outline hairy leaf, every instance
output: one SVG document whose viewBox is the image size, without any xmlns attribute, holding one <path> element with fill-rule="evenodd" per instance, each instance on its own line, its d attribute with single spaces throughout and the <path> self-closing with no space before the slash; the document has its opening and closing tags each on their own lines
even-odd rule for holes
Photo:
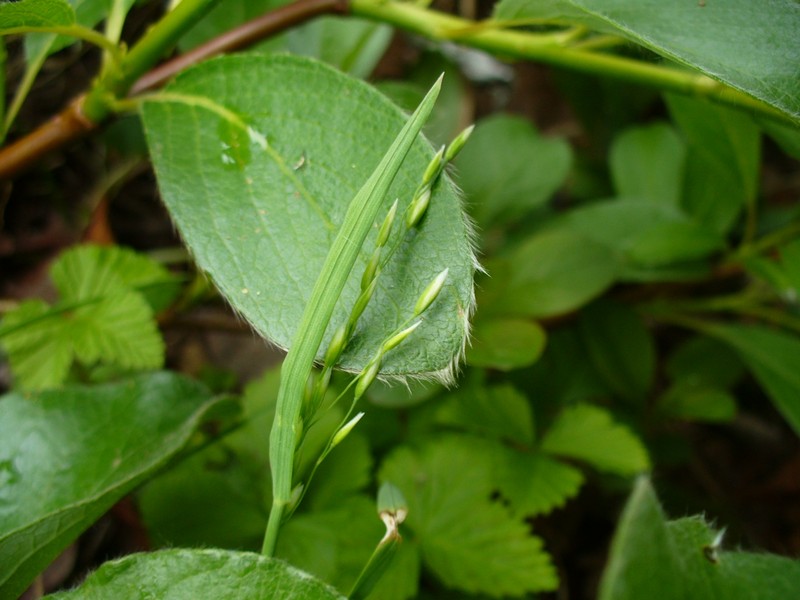
<svg viewBox="0 0 800 600">
<path fill-rule="evenodd" d="M 174 549 L 150 553 L 130 555 L 124 558 L 106 563 L 94 573 L 77 589 L 48 596 L 52 600 L 104 600 L 110 598 L 122 600 L 133 600 L 145 597 L 163 600 L 188 600 L 198 598 L 211 598 L 229 600 L 244 598 L 280 598 L 284 600 L 345 600 L 334 589 L 305 573 L 279 560 L 253 553 L 206 549 Z"/>
<path fill-rule="evenodd" d="M 405 120 L 402 114 L 374 89 L 309 59 L 252 55 L 215 59 L 185 73 L 169 88 L 164 101 L 146 104 L 144 120 L 162 195 L 199 265 L 209 273 L 228 300 L 264 335 L 283 347 L 289 345 L 329 248 L 350 201 L 378 163 Z M 446 369 L 463 345 L 471 299 L 473 263 L 466 224 L 452 183 L 445 177 L 435 188 L 430 207 L 418 233 L 405 241 L 382 273 L 374 297 L 340 363 L 343 368 L 360 370 L 394 329 L 410 316 L 420 292 L 445 267 L 450 269 L 446 287 L 410 341 L 388 354 L 382 367 L 386 373 L 411 373 Z M 421 137 L 414 145 L 384 202 L 387 211 L 396 197 L 408 203 L 434 151 Z M 362 267 L 370 257 L 375 237 L 369 237 L 335 310 L 326 341 L 345 318 L 358 295 Z"/>
<path fill-rule="evenodd" d="M 218 403 L 203 386 L 167 372 L 134 378 L 120 383 L 91 387 L 71 387 L 51 392 L 7 395 L 0 400 L 0 459 L 4 483 L 0 490 L 0 596 L 16 598 L 50 561 L 119 499 L 165 463 L 183 447 L 209 410 Z"/>
</svg>

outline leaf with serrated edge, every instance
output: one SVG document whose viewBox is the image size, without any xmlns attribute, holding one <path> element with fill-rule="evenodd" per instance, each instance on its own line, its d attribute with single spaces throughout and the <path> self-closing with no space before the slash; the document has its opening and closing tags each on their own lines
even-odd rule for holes
<svg viewBox="0 0 800 600">
<path fill-rule="evenodd" d="M 471 445 L 471 439 L 451 436 L 430 443 L 417 453 L 407 448 L 399 448 L 387 458 L 380 472 L 380 479 L 394 484 L 402 491 L 408 502 L 409 511 L 406 522 L 420 548 L 424 564 L 439 577 L 445 585 L 467 592 L 488 594 L 492 596 L 520 595 L 526 592 L 552 590 L 558 586 L 556 573 L 538 537 L 530 535 L 528 526 L 511 516 L 503 506 L 488 499 L 493 486 L 490 460 Z"/>
<path fill-rule="evenodd" d="M 400 111 L 374 89 L 314 61 L 297 57 L 245 55 L 211 60 L 181 75 L 167 91 L 176 102 L 155 102 L 144 105 L 143 117 L 163 199 L 200 266 L 210 273 L 226 298 L 266 337 L 285 348 L 294 337 L 304 307 L 349 202 L 374 169 L 405 120 Z M 444 267 L 450 268 L 447 284 L 411 340 L 386 355 L 381 369 L 388 375 L 446 370 L 463 347 L 472 299 L 473 262 L 467 226 L 452 182 L 445 176 L 435 187 L 430 207 L 417 234 L 408 238 L 381 274 L 377 289 L 339 366 L 360 371 L 393 330 L 408 318 L 421 291 Z M 387 212 L 396 197 L 408 203 L 434 151 L 421 137 L 412 148 L 384 201 Z M 361 273 L 370 256 L 379 222 L 368 239 L 334 312 L 325 340 L 343 323 L 359 292 Z M 209 98 L 247 123 L 250 133 L 233 126 L 203 102 L 186 102 L 186 98 Z"/>
<path fill-rule="evenodd" d="M 22 395 L 7 395 L 0 400 L 0 463 L 5 483 L 0 489 L 0 597 L 16 598 L 50 561 L 119 499 L 178 452 L 186 443 L 207 412 L 217 403 L 204 386 L 169 373 L 159 373 L 134 378 L 118 383 L 92 387 L 69 387 L 56 391 Z"/>
<path fill-rule="evenodd" d="M 632 475 L 649 469 L 650 465 L 647 451 L 640 440 L 625 426 L 614 422 L 610 413 L 598 407 L 586 404 L 579 404 L 563 410 L 544 435 L 541 446 L 544 451 L 553 454 L 585 461 L 598 469 L 624 475 Z"/>
</svg>

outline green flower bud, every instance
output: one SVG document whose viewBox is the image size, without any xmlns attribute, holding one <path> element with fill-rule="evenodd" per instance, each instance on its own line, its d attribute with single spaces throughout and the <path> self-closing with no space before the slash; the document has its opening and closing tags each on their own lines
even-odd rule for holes
<svg viewBox="0 0 800 600">
<path fill-rule="evenodd" d="M 425 186 L 419 191 L 417 193 L 408 208 L 405 217 L 407 228 L 410 229 L 416 226 L 422 218 L 429 205 L 431 196 L 431 190 L 430 186 Z"/>
<path fill-rule="evenodd" d="M 397 210 L 399 201 L 396 199 L 384 220 L 378 233 L 376 244 L 377 247 L 383 247 L 387 242 L 391 232 L 392 227 Z"/>
<path fill-rule="evenodd" d="M 347 342 L 347 325 L 342 325 L 335 332 L 328 347 L 325 355 L 324 364 L 327 366 L 332 367 L 341 355 Z"/>
<path fill-rule="evenodd" d="M 352 430 L 363 417 L 365 413 L 360 411 L 356 416 L 340 428 L 333 436 L 331 442 L 331 449 L 343 441 Z"/>
<path fill-rule="evenodd" d="M 379 268 L 381 253 L 381 247 L 376 247 L 368 263 L 362 276 L 361 285 L 361 291 L 365 290 L 370 284 L 374 280 L 376 279 L 379 272 Z"/>
<path fill-rule="evenodd" d="M 442 146 L 428 165 L 423 175 L 422 181 L 422 185 L 432 185 L 432 184 L 438 175 L 443 165 L 443 158 L 445 151 L 445 146 Z"/>
<path fill-rule="evenodd" d="M 366 289 L 364 289 L 354 305 L 350 315 L 349 324 L 354 325 L 365 309 L 371 299 L 377 285 L 378 279 L 373 279 Z"/>
<path fill-rule="evenodd" d="M 422 321 L 417 321 L 417 322 L 391 337 L 384 342 L 381 348 L 381 353 L 385 353 L 396 347 L 401 343 L 420 325 Z"/>
<path fill-rule="evenodd" d="M 413 316 L 416 317 L 422 314 L 434 301 L 438 296 L 447 278 L 449 272 L 449 268 L 446 268 L 431 281 L 422 293 L 416 303 Z"/>
<path fill-rule="evenodd" d="M 379 371 L 381 364 L 382 354 L 380 354 L 371 361 L 360 374 L 358 381 L 355 387 L 354 396 L 356 400 L 362 397 L 368 388 L 374 381 Z"/>
</svg>

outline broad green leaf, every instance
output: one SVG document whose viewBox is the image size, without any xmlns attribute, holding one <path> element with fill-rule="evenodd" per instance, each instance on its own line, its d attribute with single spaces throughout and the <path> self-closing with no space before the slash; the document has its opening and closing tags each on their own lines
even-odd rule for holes
<svg viewBox="0 0 800 600">
<path fill-rule="evenodd" d="M 707 328 L 704 332 L 728 344 L 737 351 L 742 360 L 763 387 L 777 408 L 796 432 L 800 435 L 800 339 L 790 334 L 755 325 L 717 325 Z"/>
<path fill-rule="evenodd" d="M 199 598 L 214 598 L 220 600 L 231 600 L 245 598 L 279 598 L 283 600 L 345 600 L 335 590 L 304 572 L 280 560 L 253 553 L 206 549 L 175 549 L 134 555 L 106 563 L 95 572 L 77 589 L 48 596 L 49 600 L 137 600 L 143 598 L 157 598 L 161 600 L 187 600 Z"/>
<path fill-rule="evenodd" d="M 546 331 L 537 323 L 529 320 L 497 318 L 478 320 L 473 327 L 471 345 L 467 352 L 467 361 L 470 365 L 508 371 L 528 366 L 536 362 L 543 352 L 546 342 Z"/>
<path fill-rule="evenodd" d="M 70 4 L 63 0 L 22 0 L 18 2 L 4 2 L 0 4 L 0 35 L 4 34 L 6 30 L 17 28 L 28 28 L 62 26 L 72 25 L 75 21 L 75 14 Z"/>
<path fill-rule="evenodd" d="M 598 407 L 586 404 L 580 404 L 564 409 L 547 431 L 542 439 L 541 448 L 548 453 L 584 461 L 598 469 L 622 475 L 633 475 L 649 469 L 650 465 L 647 451 L 639 438 L 631 432 L 629 428 L 614 421 L 610 413 Z"/>
<path fill-rule="evenodd" d="M 436 409 L 436 423 L 457 427 L 465 431 L 501 440 L 505 440 L 522 445 L 532 445 L 534 438 L 534 429 L 533 416 L 528 399 L 508 383 L 488 387 L 473 381 L 454 393 L 447 395 L 445 401 Z"/>
<path fill-rule="evenodd" d="M 661 123 L 629 129 L 621 133 L 612 143 L 609 159 L 613 181 L 619 196 L 642 199 L 646 201 L 668 206 L 676 206 L 680 203 L 686 152 L 685 144 L 670 125 Z"/>
<path fill-rule="evenodd" d="M 28 301 L 6 315 L 0 328 L 0 338 L 7 352 L 18 383 L 29 389 L 41 389 L 57 385 L 65 380 L 73 358 L 90 367 L 99 362 L 115 365 L 125 369 L 144 369 L 161 367 L 164 359 L 164 345 L 155 321 L 151 305 L 165 307 L 178 290 L 175 279 L 161 266 L 144 257 L 118 247 L 83 246 L 74 248 L 63 253 L 51 268 L 51 276 L 61 296 L 61 301 L 51 308 L 39 301 Z"/>
<path fill-rule="evenodd" d="M 796 67 L 800 62 L 800 47 L 797 43 L 797 32 L 800 28 L 800 5 L 794 0 L 773 0 L 755 3 L 750 0 L 729 0 L 725 2 L 696 2 L 690 6 L 681 0 L 639 0 L 633 4 L 628 0 L 503 0 L 496 6 L 495 17 L 502 19 L 563 19 L 622 36 L 646 47 L 667 58 L 699 70 L 707 75 L 764 101 L 796 119 L 800 119 L 800 81 Z"/>
<path fill-rule="evenodd" d="M 385 528 L 379 518 L 373 501 L 363 496 L 353 496 L 328 509 L 296 514 L 282 527 L 276 551 L 277 556 L 333 585 L 341 590 L 349 590 L 385 532 Z"/>
<path fill-rule="evenodd" d="M 186 72 L 169 88 L 164 102 L 149 102 L 144 109 L 144 122 L 163 198 L 200 267 L 209 272 L 230 303 L 249 320 L 258 331 L 281 346 L 289 345 L 329 248 L 350 201 L 380 160 L 404 122 L 404 116 L 374 89 L 311 60 L 297 57 L 246 55 L 219 58 Z M 435 188 L 430 208 L 417 234 L 406 240 L 381 274 L 375 296 L 362 317 L 354 339 L 345 351 L 340 366 L 360 371 L 390 333 L 410 316 L 420 292 L 445 267 L 450 269 L 447 285 L 411 339 L 386 356 L 382 369 L 389 374 L 446 369 L 462 346 L 470 303 L 473 266 L 467 228 L 453 184 L 446 177 Z M 396 197 L 408 203 L 434 151 L 419 137 L 385 199 L 386 211 Z M 327 337 L 343 322 L 358 294 L 362 270 L 371 253 L 375 237 L 369 237 L 362 252 L 363 262 L 354 269 L 334 313 Z M 237 114 L 249 124 L 247 133 L 221 115 Z"/>
<path fill-rule="evenodd" d="M 495 470 L 496 484 L 502 495 L 506 499 L 513 514 L 524 517 L 546 514 L 557 508 L 563 507 L 566 502 L 577 494 L 584 481 L 584 476 L 579 470 L 538 451 L 532 452 L 520 451 L 504 446 L 495 445 L 493 451 L 496 455 Z"/>
<path fill-rule="evenodd" d="M 469 438 L 443 437 L 417 451 L 403 447 L 396 450 L 387 458 L 380 472 L 380 480 L 391 482 L 400 488 L 408 501 L 409 511 L 406 523 L 420 549 L 424 565 L 448 587 L 471 593 L 485 593 L 494 596 L 509 595 L 516 596 L 535 591 L 555 590 L 558 584 L 556 573 L 538 537 L 531 536 L 527 524 L 515 518 L 500 504 L 489 499 L 493 484 L 490 458 L 476 450 Z"/>
<path fill-rule="evenodd" d="M 565 313 L 576 309 L 603 293 L 614 281 L 620 266 L 617 254 L 603 245 L 571 231 L 553 231 L 534 236 L 521 244 L 506 258 L 488 262 L 486 266 L 489 276 L 479 288 L 480 294 L 478 301 L 484 316 L 546 317 Z"/>
<path fill-rule="evenodd" d="M 499 115 L 480 120 L 467 145 L 459 156 L 456 162 L 459 169 L 459 181 L 468 199 L 471 211 L 482 228 L 518 220 L 531 210 L 546 203 L 564 182 L 571 164 L 571 154 L 569 146 L 563 139 L 551 139 L 540 136 L 531 123 L 520 117 Z"/>
<path fill-rule="evenodd" d="M 739 111 L 686 97 L 668 94 L 666 100 L 672 117 L 680 128 L 688 146 L 688 156 L 683 194 L 682 205 L 689 215 L 717 232 L 724 233 L 730 229 L 744 206 L 755 201 L 758 192 L 760 159 L 760 134 L 758 128 L 750 116 Z"/>
<path fill-rule="evenodd" d="M 599 202 L 592 205 L 572 210 L 556 221 L 556 227 L 571 230 L 605 245 L 621 255 L 623 266 L 619 277 L 625 280 L 636 281 L 684 279 L 703 275 L 704 263 L 699 263 L 699 268 L 691 261 L 701 261 L 711 254 L 724 248 L 724 240 L 719 234 L 692 221 L 680 211 L 675 208 L 632 199 L 618 199 Z"/>
<path fill-rule="evenodd" d="M 666 390 L 658 402 L 658 408 L 660 412 L 671 417 L 695 421 L 722 422 L 731 420 L 736 416 L 737 406 L 735 398 L 727 391 L 707 385 L 696 383 L 682 379 Z"/>
<path fill-rule="evenodd" d="M 641 405 L 652 385 L 656 366 L 655 343 L 651 334 L 639 316 L 629 307 L 609 300 L 605 301 L 601 300 L 584 309 L 581 314 L 580 323 L 581 334 L 595 368 L 608 385 L 616 394 L 625 399 Z"/>
<path fill-rule="evenodd" d="M 703 600 L 707 598 L 733 600 L 768 600 L 793 597 L 800 588 L 800 561 L 773 555 L 723 550 L 724 541 L 699 516 L 667 521 L 648 479 L 641 478 L 637 483 L 626 505 L 613 540 L 609 559 L 600 586 L 599 600 L 639 600 L 643 598 L 657 598 L 665 600 Z"/>
<path fill-rule="evenodd" d="M 705 336 L 695 336 L 678 346 L 668 359 L 665 365 L 665 371 L 673 381 L 678 382 L 682 381 L 706 387 L 731 388 L 744 376 L 744 366 L 735 351 L 719 340 Z"/>
<path fill-rule="evenodd" d="M 0 460 L 4 484 L 0 489 L 0 596 L 16 598 L 44 567 L 109 508 L 182 449 L 210 409 L 218 404 L 201 385 L 167 372 L 133 378 L 119 383 L 90 387 L 68 387 L 57 391 L 7 395 L 0 400 Z"/>
</svg>

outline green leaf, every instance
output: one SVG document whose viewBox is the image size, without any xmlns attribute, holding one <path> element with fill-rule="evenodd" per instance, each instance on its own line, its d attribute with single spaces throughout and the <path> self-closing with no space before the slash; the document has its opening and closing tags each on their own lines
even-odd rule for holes
<svg viewBox="0 0 800 600">
<path fill-rule="evenodd" d="M 531 237 L 512 252 L 508 258 L 488 262 L 486 266 L 489 276 L 478 289 L 482 292 L 478 300 L 484 316 L 546 317 L 565 313 L 576 309 L 603 293 L 614 281 L 620 266 L 618 256 L 605 246 L 570 231 L 552 231 Z"/>
<path fill-rule="evenodd" d="M 547 431 L 542 440 L 541 447 L 545 452 L 584 461 L 600 470 L 623 475 L 633 475 L 649 469 L 650 465 L 647 451 L 638 437 L 625 426 L 614 422 L 610 413 L 598 407 L 586 404 L 580 404 L 563 410 Z"/>
<path fill-rule="evenodd" d="M 659 400 L 658 409 L 664 414 L 676 418 L 696 421 L 717 422 L 731 421 L 736 415 L 737 407 L 735 398 L 727 391 L 709 386 L 682 380 L 670 387 Z"/>
<path fill-rule="evenodd" d="M 613 181 L 619 196 L 639 199 L 667 206 L 678 206 L 680 202 L 686 151 L 685 145 L 672 127 L 664 122 L 650 125 L 628 129 L 617 136 L 611 147 L 609 159 Z"/>
<path fill-rule="evenodd" d="M 503 497 L 508 500 L 513 514 L 522 517 L 527 517 L 546 514 L 557 508 L 563 507 L 567 500 L 577 495 L 584 480 L 584 476 L 578 469 L 552 458 L 541 452 L 528 452 L 518 451 L 504 446 L 494 445 L 496 455 L 495 470 L 496 484 Z"/>
<path fill-rule="evenodd" d="M 796 432 L 800 435 L 800 339 L 793 335 L 756 325 L 718 325 L 704 328 L 704 332 L 728 344 L 737 351 L 742 360 L 763 387 L 777 408 Z"/>
<path fill-rule="evenodd" d="M 467 352 L 467 361 L 469 365 L 508 371 L 532 365 L 537 361 L 544 349 L 546 342 L 546 331 L 537 323 L 525 319 L 479 319 L 473 326 L 471 345 Z"/>
<path fill-rule="evenodd" d="M 690 383 L 721 388 L 731 388 L 744 376 L 744 366 L 735 351 L 719 340 L 705 336 L 694 336 L 676 348 L 667 361 L 665 367 L 666 372 L 673 381 L 685 381 Z"/>
<path fill-rule="evenodd" d="M 759 124 L 767 135 L 772 138 L 785 153 L 794 158 L 800 160 L 800 127 L 789 125 L 765 118 L 759 120 Z"/>
<path fill-rule="evenodd" d="M 548 201 L 564 182 L 571 164 L 570 146 L 562 139 L 542 138 L 530 122 L 523 118 L 499 114 L 479 121 L 468 143 L 456 161 L 459 171 L 459 181 L 469 201 L 473 214 L 482 228 L 518 220 L 528 212 Z"/>
<path fill-rule="evenodd" d="M 356 431 L 350 433 L 342 443 L 338 444 L 331 454 L 320 467 L 304 500 L 310 510 L 318 510 L 337 506 L 343 499 L 364 489 L 372 480 L 373 461 L 368 442 L 365 437 Z M 366 419 L 371 418 L 368 412 Z"/>
<path fill-rule="evenodd" d="M 719 233 L 725 233 L 733 226 L 743 207 L 755 201 L 758 192 L 760 165 L 760 133 L 752 118 L 743 112 L 682 96 L 667 94 L 666 100 L 672 117 L 680 128 L 688 146 L 688 157 L 682 205 L 689 215 Z"/>
<path fill-rule="evenodd" d="M 608 300 L 601 300 L 584 309 L 581 314 L 580 323 L 580 331 L 594 366 L 611 389 L 622 398 L 641 404 L 645 400 L 653 382 L 656 364 L 655 343 L 651 334 L 639 316 L 631 309 L 625 305 Z"/>
<path fill-rule="evenodd" d="M 353 496 L 333 507 L 313 512 L 295 514 L 282 528 L 275 554 L 290 563 L 330 583 L 339 589 L 349 589 L 366 563 L 375 546 L 384 533 L 384 528 L 376 512 L 374 502 L 364 496 Z"/>
<path fill-rule="evenodd" d="M 553 590 L 558 586 L 556 573 L 538 537 L 530 535 L 528 527 L 520 520 L 514 519 L 502 505 L 489 500 L 493 482 L 490 459 L 475 449 L 469 438 L 445 437 L 428 444 L 419 451 L 403 448 L 397 449 L 386 460 L 380 472 L 380 480 L 391 482 L 400 488 L 408 501 L 409 511 L 406 522 L 420 548 L 424 563 L 446 586 L 470 593 L 485 593 L 492 596 L 521 595 L 527 592 Z"/>
<path fill-rule="evenodd" d="M 404 122 L 404 116 L 374 89 L 308 59 L 251 55 L 227 57 L 209 61 L 183 74 L 169 89 L 166 101 L 148 103 L 144 109 L 144 121 L 162 196 L 200 267 L 209 272 L 224 295 L 260 332 L 279 345 L 286 347 L 294 336 L 306 302 L 351 198 L 372 172 Z M 435 188 L 430 208 L 417 235 L 405 241 L 380 277 L 378 287 L 339 366 L 359 371 L 393 330 L 408 318 L 421 291 L 445 266 L 450 269 L 446 288 L 411 339 L 386 356 L 382 369 L 389 374 L 446 369 L 461 348 L 465 334 L 465 316 L 470 310 L 473 266 L 466 225 L 454 187 L 446 177 Z M 396 197 L 408 203 L 434 151 L 419 137 L 385 199 L 386 212 Z M 338 303 L 325 340 L 343 323 L 358 294 L 362 268 L 357 264 Z M 249 124 L 248 134 L 220 115 L 238 114 Z M 369 237 L 361 254 L 362 266 L 368 262 L 374 238 Z"/>
<path fill-rule="evenodd" d="M 73 25 L 75 21 L 75 14 L 71 6 L 64 0 L 22 0 L 18 2 L 3 2 L 0 6 L 0 35 L 4 34 L 6 30 L 17 28 L 29 28 Z"/>
<path fill-rule="evenodd" d="M 665 57 L 697 69 L 709 76 L 764 101 L 796 119 L 800 118 L 800 83 L 795 66 L 800 63 L 800 46 L 795 42 L 800 28 L 800 7 L 795 0 L 776 0 L 754 3 L 749 0 L 729 0 L 723 3 L 713 2 L 693 3 L 690 7 L 682 0 L 640 0 L 633 4 L 627 0 L 502 0 L 495 8 L 495 17 L 502 19 L 563 19 L 622 36 L 646 47 Z"/>
<path fill-rule="evenodd" d="M 390 564 L 368 598 L 368 600 L 405 600 L 413 598 L 417 598 L 419 590 L 421 558 L 418 546 L 411 540 L 403 539 L 398 546 Z"/>
<path fill-rule="evenodd" d="M 641 478 L 636 484 L 625 508 L 612 543 L 610 556 L 600 586 L 599 600 L 638 600 L 644 598 L 657 598 L 665 600 L 680 600 L 714 598 L 736 600 L 768 600 L 793 597 L 800 586 L 800 562 L 788 558 L 765 554 L 722 550 L 716 533 L 699 516 L 668 522 L 647 478 Z"/>
<path fill-rule="evenodd" d="M 164 600 L 187 600 L 197 598 L 212 598 L 223 600 L 246 598 L 280 598 L 284 600 L 345 600 L 335 590 L 307 574 L 279 560 L 252 553 L 210 549 L 194 550 L 175 549 L 134 555 L 106 563 L 94 573 L 77 589 L 48 596 L 52 600 L 98 600 L 112 598 L 123 600 L 132 600 L 146 597 Z"/>
<path fill-rule="evenodd" d="M 218 404 L 203 386 L 166 372 L 133 378 L 120 383 L 91 387 L 70 387 L 51 392 L 7 395 L 0 400 L 0 458 L 4 484 L 0 490 L 0 592 L 3 597 L 17 597 L 37 574 L 70 543 L 116 502 L 164 464 L 184 446 L 211 408 Z"/>
<path fill-rule="evenodd" d="M 24 303 L 6 315 L 0 333 L 18 383 L 29 389 L 40 389 L 57 385 L 65 380 L 73 357 L 89 367 L 100 361 L 126 369 L 145 369 L 161 367 L 164 359 L 164 345 L 155 321 L 151 304 L 161 307 L 169 303 L 178 290 L 175 280 L 164 268 L 149 259 L 118 247 L 81 246 L 65 251 L 53 265 L 51 276 L 61 296 L 61 302 L 51 308 L 38 301 Z"/>
<path fill-rule="evenodd" d="M 507 440 L 518 444 L 529 445 L 533 443 L 534 437 L 533 416 L 528 399 L 508 383 L 488 387 L 474 382 L 470 385 L 466 385 L 454 393 L 448 394 L 445 400 L 436 410 L 436 422 L 443 425 L 454 426 L 466 431 L 502 440 Z"/>
</svg>

